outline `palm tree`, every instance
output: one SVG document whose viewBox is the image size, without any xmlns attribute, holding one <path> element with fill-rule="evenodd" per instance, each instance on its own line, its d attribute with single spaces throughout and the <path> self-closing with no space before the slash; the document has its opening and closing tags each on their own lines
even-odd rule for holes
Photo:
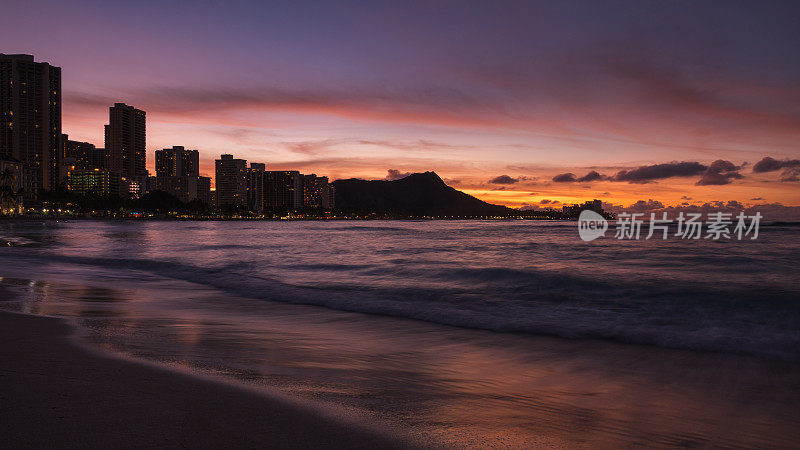
<svg viewBox="0 0 800 450">
<path fill-rule="evenodd" d="M 10 186 L 2 185 L 0 188 L 0 213 L 4 214 L 9 211 L 13 211 L 17 204 L 17 195 Z"/>
<path fill-rule="evenodd" d="M 14 182 L 16 178 L 15 172 L 9 167 L 5 167 L 0 173 L 0 186 L 6 186 L 10 187 Z"/>
<path fill-rule="evenodd" d="M 15 207 L 18 208 L 22 206 L 23 204 L 23 199 L 26 194 L 26 190 L 23 188 L 21 188 L 16 191 L 15 196 Z"/>
<path fill-rule="evenodd" d="M 0 213 L 4 214 L 9 211 L 13 211 L 19 203 L 18 198 L 20 194 L 14 192 L 13 186 L 16 179 L 16 172 L 7 166 L 0 173 Z"/>
</svg>

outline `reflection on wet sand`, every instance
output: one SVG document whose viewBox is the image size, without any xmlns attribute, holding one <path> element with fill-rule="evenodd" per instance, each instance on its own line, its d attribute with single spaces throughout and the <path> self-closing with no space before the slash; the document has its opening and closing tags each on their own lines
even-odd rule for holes
<svg viewBox="0 0 800 450">
<path fill-rule="evenodd" d="M 474 446 L 503 445 L 518 447 L 539 444 L 581 446 L 641 445 L 791 447 L 799 439 L 797 403 L 800 398 L 800 371 L 796 364 L 725 354 L 676 350 L 580 340 L 568 340 L 462 329 L 392 318 L 240 299 L 185 283 L 150 286 L 91 287 L 62 283 L 46 283 L 4 278 L 0 287 L 18 294 L 2 303 L 2 307 L 34 314 L 61 315 L 79 318 L 92 342 L 110 350 L 239 379 L 247 383 L 278 387 L 299 397 L 346 406 L 411 427 L 424 436 L 454 444 Z M 157 301 L 158 294 L 170 301 Z"/>
</svg>

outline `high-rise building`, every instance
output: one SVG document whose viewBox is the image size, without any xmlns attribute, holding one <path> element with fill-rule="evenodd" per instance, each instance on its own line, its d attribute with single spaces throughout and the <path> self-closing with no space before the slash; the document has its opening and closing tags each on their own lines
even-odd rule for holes
<svg viewBox="0 0 800 450">
<path fill-rule="evenodd" d="M 265 171 L 266 167 L 264 163 L 251 163 L 249 168 L 247 170 L 247 204 L 250 211 L 259 212 L 263 211 L 264 207 L 264 201 Z"/>
<path fill-rule="evenodd" d="M 109 110 L 109 124 L 105 126 L 106 165 L 109 170 L 129 179 L 134 179 L 146 174 L 146 121 L 145 112 L 123 103 L 115 103 Z"/>
<path fill-rule="evenodd" d="M 333 207 L 331 202 L 332 196 L 330 191 L 332 187 L 329 183 L 327 177 L 319 177 L 314 174 L 309 175 L 303 175 L 303 190 L 302 201 L 304 207 L 313 208 L 319 208 L 330 209 Z"/>
<path fill-rule="evenodd" d="M 266 210 L 275 211 L 293 211 L 300 208 L 302 204 L 302 175 L 297 171 L 265 171 L 264 193 L 265 199 L 264 205 Z"/>
<path fill-rule="evenodd" d="M 136 197 L 140 197 L 158 189 L 157 184 L 157 177 L 150 176 L 149 171 L 144 175 L 142 175 L 132 180 L 136 183 L 137 187 Z"/>
<path fill-rule="evenodd" d="M 155 158 L 156 176 L 160 177 L 181 176 L 199 176 L 199 152 L 196 150 L 187 150 L 182 146 L 173 146 L 172 148 L 155 151 Z"/>
<path fill-rule="evenodd" d="M 61 126 L 61 69 L 44 62 L 35 62 L 32 55 L 0 53 L 0 160 L 11 160 L 21 162 L 36 179 L 29 183 L 37 189 L 51 189 L 59 184 L 60 178 Z"/>
<path fill-rule="evenodd" d="M 198 176 L 197 193 L 196 198 L 201 201 L 207 205 L 212 205 L 211 188 L 211 177 Z"/>
<path fill-rule="evenodd" d="M 156 184 L 157 190 L 165 191 L 169 193 L 185 203 L 195 199 L 198 197 L 198 182 L 200 177 L 180 176 L 174 176 L 164 177 L 160 176 L 156 178 Z"/>
<path fill-rule="evenodd" d="M 217 206 L 221 207 L 230 206 L 239 207 L 246 206 L 247 202 L 247 161 L 242 159 L 234 159 L 232 155 L 228 154 L 223 154 L 219 159 L 215 161 L 215 181 Z"/>
<path fill-rule="evenodd" d="M 66 134 L 62 134 L 62 162 L 70 161 L 76 169 L 92 170 L 96 168 L 104 169 L 105 149 L 97 149 L 92 143 L 70 140 Z"/>
<path fill-rule="evenodd" d="M 67 177 L 66 181 L 68 189 L 79 194 L 88 195 L 106 195 L 110 194 L 117 195 L 124 189 L 119 174 L 103 169 L 94 169 L 90 170 L 78 169 L 67 171 Z"/>
<path fill-rule="evenodd" d="M 199 152 L 195 150 L 187 150 L 181 145 L 166 149 L 155 151 L 156 167 L 156 189 L 168 192 L 184 202 L 188 202 L 197 199 L 209 203 L 210 178 L 199 176 Z"/>
<path fill-rule="evenodd" d="M 591 201 L 587 201 L 582 204 L 564 205 L 562 208 L 562 213 L 570 217 L 577 217 L 584 210 L 590 210 L 598 213 L 603 215 L 604 212 L 602 208 L 602 200 L 595 199 Z"/>
</svg>

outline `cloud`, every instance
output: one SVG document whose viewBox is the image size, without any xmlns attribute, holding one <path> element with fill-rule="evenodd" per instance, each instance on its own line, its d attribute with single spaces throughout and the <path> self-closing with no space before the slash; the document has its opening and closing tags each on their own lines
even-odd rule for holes
<svg viewBox="0 0 800 450">
<path fill-rule="evenodd" d="M 738 166 L 730 161 L 719 159 L 707 166 L 695 161 L 662 163 L 642 166 L 632 169 L 619 170 L 612 178 L 593 170 L 581 177 L 576 177 L 574 173 L 562 173 L 553 177 L 552 181 L 560 183 L 589 182 L 603 180 L 641 184 L 648 183 L 652 181 L 676 177 L 686 177 L 701 175 L 700 179 L 695 184 L 699 186 L 712 185 L 726 185 L 735 180 L 745 178 L 738 172 L 743 168 L 744 164 Z M 794 181 L 785 176 L 783 181 Z M 800 168 L 797 173 L 792 176 L 800 175 Z M 685 201 L 691 199 L 684 196 Z"/>
<path fill-rule="evenodd" d="M 741 202 L 733 200 L 732 200 L 727 202 L 725 206 L 726 208 L 730 208 L 742 210 L 746 208 L 744 206 Z"/>
<path fill-rule="evenodd" d="M 628 206 L 625 210 L 633 212 L 643 212 L 662 209 L 666 206 L 662 202 L 651 199 L 646 200 L 640 200 L 635 203 Z"/>
<path fill-rule="evenodd" d="M 513 178 L 507 175 L 500 175 L 489 180 L 488 183 L 495 184 L 508 185 L 517 183 L 521 180 L 518 178 Z"/>
<path fill-rule="evenodd" d="M 790 170 L 785 171 L 780 180 L 780 181 L 785 182 L 795 182 L 800 181 L 800 168 L 788 169 Z"/>
<path fill-rule="evenodd" d="M 294 113 L 324 114 L 371 122 L 410 123 L 431 123 L 448 126 L 474 126 L 483 127 L 500 125 L 500 119 L 489 112 L 497 109 L 490 99 L 479 98 L 465 89 L 429 86 L 392 89 L 376 88 L 371 89 L 338 87 L 334 88 L 293 89 L 275 85 L 267 85 L 244 88 L 214 89 L 189 87 L 159 86 L 122 92 L 113 97 L 88 93 L 71 93 L 64 99 L 71 105 L 82 108 L 105 108 L 121 99 L 137 99 L 131 103 L 149 112 L 183 117 L 199 116 L 209 111 L 216 112 L 234 110 L 280 111 Z"/>
<path fill-rule="evenodd" d="M 765 200 L 761 197 L 754 197 L 756 198 L 752 198 L 749 200 L 754 201 L 758 201 Z"/>
<path fill-rule="evenodd" d="M 401 179 L 411 175 L 411 173 L 409 172 L 400 172 L 399 170 L 395 169 L 388 169 L 385 179 L 391 181 Z"/>
<path fill-rule="evenodd" d="M 316 155 L 327 150 L 331 147 L 346 141 L 338 139 L 324 139 L 326 140 L 314 141 L 288 142 L 284 144 L 291 152 L 311 155 Z"/>
<path fill-rule="evenodd" d="M 559 207 L 557 206 L 561 204 L 561 202 L 557 200 L 543 199 L 539 201 L 539 206 L 543 208 L 548 208 Z"/>
<path fill-rule="evenodd" d="M 767 156 L 755 164 L 753 168 L 753 173 L 762 173 L 783 170 L 780 181 L 785 182 L 793 182 L 800 181 L 800 160 L 794 159 L 777 160 L 771 157 Z"/>
<path fill-rule="evenodd" d="M 770 89 L 763 86 L 742 84 L 729 80 L 725 81 L 739 89 L 714 89 L 719 82 L 714 83 L 707 79 L 687 76 L 686 72 L 658 63 L 646 55 L 641 53 L 620 58 L 606 58 L 605 63 L 609 70 L 624 79 L 638 90 L 638 99 L 655 109 L 670 114 L 680 111 L 683 118 L 698 117 L 726 127 L 753 128 L 780 130 L 790 130 L 800 125 L 800 118 L 795 109 L 789 106 L 797 97 L 798 91 L 792 86 L 781 87 Z M 759 97 L 768 98 L 770 106 L 766 108 L 760 105 Z"/>
<path fill-rule="evenodd" d="M 478 149 L 478 147 L 462 145 L 457 146 L 445 143 L 422 139 L 410 141 L 385 139 L 374 139 L 354 138 L 351 143 L 359 145 L 385 147 L 405 151 L 426 151 L 449 150 Z"/>
<path fill-rule="evenodd" d="M 741 166 L 737 166 L 730 161 L 722 160 L 716 160 L 707 168 L 701 179 L 696 182 L 696 185 L 700 186 L 711 185 L 723 185 L 730 184 L 735 179 L 742 179 L 744 176 L 737 172 L 741 169 Z"/>
<path fill-rule="evenodd" d="M 614 181 L 625 181 L 631 183 L 648 183 L 655 180 L 677 177 L 687 177 L 697 175 L 706 171 L 708 167 L 698 162 L 672 162 L 645 166 L 641 166 L 631 170 L 623 170 L 618 172 L 613 178 Z"/>
<path fill-rule="evenodd" d="M 563 173 L 557 175 L 553 177 L 552 181 L 561 183 L 562 182 L 575 182 L 576 178 L 574 174 L 572 173 Z"/>
<path fill-rule="evenodd" d="M 559 174 L 553 177 L 552 181 L 557 182 L 563 183 L 570 182 L 590 182 L 594 181 L 607 179 L 608 177 L 599 173 L 593 170 L 583 176 L 578 178 L 572 173 L 565 173 Z"/>
<path fill-rule="evenodd" d="M 592 170 L 584 176 L 577 179 L 576 181 L 579 182 L 588 182 L 600 180 L 607 178 L 605 175 L 602 175 L 596 171 Z"/>
<path fill-rule="evenodd" d="M 719 172 L 719 173 L 723 172 L 736 171 L 742 167 L 736 165 L 729 161 L 723 160 L 716 160 L 711 164 L 707 170 L 707 172 Z"/>
<path fill-rule="evenodd" d="M 753 167 L 753 173 L 762 173 L 775 171 L 783 169 L 800 167 L 800 160 L 792 160 L 788 159 L 782 160 L 777 160 L 768 156 L 757 162 Z"/>
</svg>

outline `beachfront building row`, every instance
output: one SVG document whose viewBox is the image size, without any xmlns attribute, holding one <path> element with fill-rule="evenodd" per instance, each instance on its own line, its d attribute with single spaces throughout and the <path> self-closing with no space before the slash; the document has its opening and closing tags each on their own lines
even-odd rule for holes
<svg viewBox="0 0 800 450">
<path fill-rule="evenodd" d="M 593 199 L 595 200 L 587 201 L 582 204 L 564 205 L 562 208 L 562 212 L 566 217 L 577 218 L 583 210 L 590 210 L 596 212 L 601 215 L 605 213 L 602 208 L 602 201 L 597 199 Z"/>
<path fill-rule="evenodd" d="M 264 163 L 251 163 L 248 168 L 246 160 L 234 158 L 231 154 L 223 154 L 215 163 L 216 207 L 246 209 L 253 212 L 276 211 L 294 211 L 304 208 L 315 208 L 330 209 L 334 208 L 334 189 L 326 177 L 319 177 L 314 174 L 306 175 L 294 170 L 268 171 Z"/>
<path fill-rule="evenodd" d="M 145 148 L 146 140 L 146 115 L 144 111 L 118 102 L 109 108 L 109 122 L 105 127 L 105 148 L 100 149 L 89 143 L 70 140 L 66 134 L 62 134 L 61 69 L 46 62 L 36 62 L 32 54 L 0 54 L 0 165 L 13 170 L 14 185 L 19 185 L 25 199 L 34 200 L 42 190 L 55 190 L 65 187 L 82 193 L 89 186 L 96 186 L 105 194 L 120 194 L 137 193 L 142 190 L 143 180 L 147 177 Z"/>
<path fill-rule="evenodd" d="M 301 174 L 297 171 L 268 171 L 264 164 L 252 163 L 248 168 L 247 161 L 223 154 L 216 164 L 216 191 L 211 191 L 211 179 L 199 175 L 199 156 L 198 151 L 177 147 L 155 151 L 156 176 L 150 176 L 146 168 L 146 111 L 119 102 L 109 107 L 109 119 L 104 128 L 104 148 L 97 148 L 91 143 L 72 140 L 62 131 L 61 108 L 61 69 L 46 62 L 36 62 L 31 54 L 0 54 L 0 167 L 14 173 L 8 183 L 27 200 L 36 200 L 42 190 L 66 189 L 79 194 L 101 195 L 140 196 L 155 190 L 167 191 L 185 203 L 196 199 L 213 206 L 232 206 L 258 212 L 262 211 L 295 210 L 306 207 L 333 209 L 333 189 L 327 178 Z"/>
</svg>

